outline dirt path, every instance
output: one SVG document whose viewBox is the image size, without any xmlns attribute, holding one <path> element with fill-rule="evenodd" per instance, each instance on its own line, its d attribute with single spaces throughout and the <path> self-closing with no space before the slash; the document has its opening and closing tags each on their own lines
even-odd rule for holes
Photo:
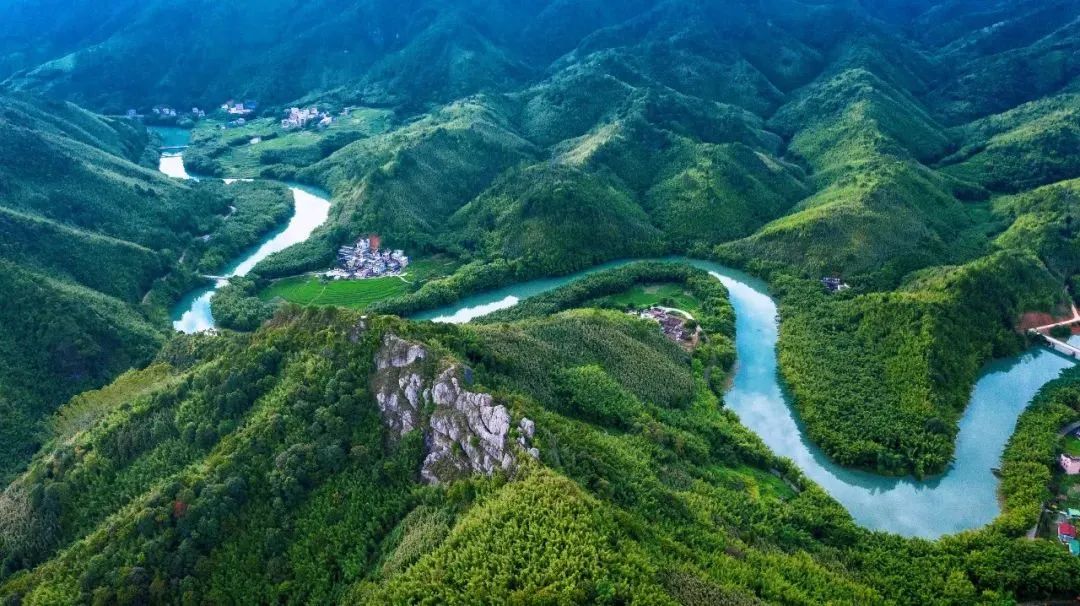
<svg viewBox="0 0 1080 606">
<path fill-rule="evenodd" d="M 1033 329 L 1039 332 L 1045 332 L 1061 326 L 1069 326 L 1080 322 L 1080 311 L 1074 303 L 1071 307 L 1073 315 L 1070 319 L 1068 319 L 1054 323 L 1036 327 Z"/>
</svg>

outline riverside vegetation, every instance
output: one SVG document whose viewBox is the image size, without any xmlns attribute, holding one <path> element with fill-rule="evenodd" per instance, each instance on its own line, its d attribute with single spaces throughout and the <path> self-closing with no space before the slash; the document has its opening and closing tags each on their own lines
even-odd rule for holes
<svg viewBox="0 0 1080 606">
<path fill-rule="evenodd" d="M 1044 495 L 1055 444 L 1044 430 L 1078 416 L 1075 372 L 1022 418 L 1004 463 L 1006 513 L 989 528 L 931 542 L 867 532 L 787 461 L 776 458 L 724 408 L 705 377 L 717 361 L 708 348 L 689 354 L 661 336 L 654 326 L 617 311 L 575 308 L 575 301 L 612 290 L 632 276 L 682 273 L 691 283 L 708 284 L 710 343 L 730 343 L 732 325 L 722 286 L 696 270 L 637 267 L 558 291 L 504 318 L 469 327 L 414 323 L 331 308 L 289 308 L 256 333 L 176 337 L 149 367 L 72 401 L 56 419 L 49 444 L 0 500 L 5 561 L 0 594 L 28 603 L 177 601 L 191 603 L 245 600 L 380 603 L 513 599 L 608 603 L 971 603 L 1036 598 L 1075 590 L 1080 564 L 1052 542 L 1023 539 Z M 470 391 L 488 393 L 508 412 L 513 466 L 489 476 L 469 474 L 435 484 L 419 481 L 415 471 L 431 456 L 425 428 L 394 439 L 391 408 L 376 401 L 385 377 L 418 358 L 417 376 L 432 377 L 454 368 Z M 457 437 L 457 453 L 490 442 L 491 435 L 469 431 Z M 430 404 L 416 421 L 423 428 L 441 409 Z M 528 434 L 537 460 L 516 445 Z"/>
<path fill-rule="evenodd" d="M 16 0 L 0 8 L 0 154 L 0 283 L 0 477 L 19 477 L 4 493 L 0 554 L 7 561 L 1 593 L 26 602 L 228 601 L 240 595 L 299 601 L 474 601 L 483 594 L 539 601 L 729 603 L 991 603 L 1075 594 L 1076 566 L 1054 544 L 1019 540 L 1047 493 L 1056 423 L 1073 418 L 1075 372 L 1049 388 L 1021 419 L 1002 466 L 1005 513 L 989 528 L 929 543 L 864 532 L 821 491 L 771 455 L 719 406 L 718 382 L 731 359 L 729 321 L 714 292 L 698 295 L 718 316 L 707 345 L 690 356 L 616 311 L 587 310 L 667 269 L 645 266 L 592 278 L 469 327 L 440 327 L 391 320 L 517 281 L 578 271 L 612 259 L 685 254 L 716 259 L 767 278 L 781 305 L 780 369 L 810 438 L 839 463 L 885 474 L 933 476 L 951 462 L 960 417 L 980 366 L 1027 345 L 1015 327 L 1022 312 L 1065 310 L 1080 283 L 1078 138 L 1080 4 L 1077 0 L 697 1 L 330 0 L 318 3 L 275 0 L 243 9 L 206 0 L 123 2 L 92 8 L 62 0 L 47 15 L 36 1 Z M 473 390 L 491 391 L 515 418 L 535 421 L 540 458 L 521 457 L 513 472 L 425 487 L 416 481 L 424 446 L 417 437 L 387 441 L 371 383 L 373 361 L 387 332 L 423 346 L 434 367 L 455 363 L 475 369 Z M 165 311 L 172 300 L 288 214 L 288 190 L 271 184 L 177 183 L 154 174 L 152 144 L 138 125 L 75 108 L 68 100 L 111 115 L 164 103 L 208 108 L 237 95 L 261 101 L 251 123 L 235 130 L 201 124 L 185 160 L 196 173 L 307 182 L 332 192 L 331 218 L 306 242 L 274 255 L 218 294 L 213 305 L 224 326 L 255 332 L 214 338 L 169 336 Z M 453 273 L 350 302 L 358 311 L 296 308 L 274 302 L 274 286 L 331 266 L 337 247 L 372 232 L 417 258 L 447 258 Z M 324 131 L 277 132 L 282 108 L 312 104 L 349 114 Z M 841 277 L 853 289 L 828 295 L 822 277 Z M 636 367 L 609 350 L 613 342 L 630 348 Z M 694 283 L 692 272 L 652 281 Z"/>
<path fill-rule="evenodd" d="M 79 392 L 104 385 L 129 368 L 145 365 L 167 339 L 169 305 L 203 273 L 212 273 L 240 249 L 253 243 L 292 208 L 284 189 L 245 183 L 227 187 L 217 184 L 182 185 L 165 178 L 147 165 L 157 161 L 146 133 L 122 121 L 107 119 L 67 104 L 18 95 L 0 98 L 0 180 L 4 193 L 0 202 L 0 279 L 5 295 L 0 305 L 0 442 L 0 478 L 8 479 L 24 465 L 40 444 L 44 422 L 57 406 Z"/>
</svg>

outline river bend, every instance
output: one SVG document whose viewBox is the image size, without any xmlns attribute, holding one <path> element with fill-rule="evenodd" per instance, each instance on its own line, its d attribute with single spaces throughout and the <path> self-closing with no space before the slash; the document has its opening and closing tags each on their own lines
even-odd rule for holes
<svg viewBox="0 0 1080 606">
<path fill-rule="evenodd" d="M 891 478 L 844 468 L 832 462 L 807 439 L 779 377 L 776 349 L 778 338 L 778 310 L 763 281 L 712 262 L 683 259 L 687 263 L 710 272 L 728 288 L 736 314 L 737 364 L 732 384 L 724 404 L 736 413 L 744 425 L 756 433 L 775 453 L 788 458 L 850 511 L 856 521 L 865 527 L 910 536 L 933 538 L 983 526 L 999 515 L 998 481 L 991 470 L 998 466 L 1006 443 L 1014 430 L 1017 419 L 1041 388 L 1074 363 L 1044 348 L 1036 348 L 1012 358 L 991 363 L 980 374 L 960 424 L 954 463 L 944 474 L 924 481 L 907 478 Z M 457 304 L 422 314 L 416 318 L 455 323 L 466 322 L 604 269 L 609 269 L 629 263 L 620 261 L 567 277 L 534 281 L 467 298 Z"/>
</svg>

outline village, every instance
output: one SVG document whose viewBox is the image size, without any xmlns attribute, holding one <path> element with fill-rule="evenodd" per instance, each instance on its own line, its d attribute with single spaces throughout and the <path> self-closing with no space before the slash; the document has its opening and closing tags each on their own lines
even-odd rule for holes
<svg viewBox="0 0 1080 606">
<path fill-rule="evenodd" d="M 300 129 L 305 128 L 310 125 L 315 125 L 322 128 L 330 126 L 333 122 L 333 117 L 327 112 L 321 112 L 317 107 L 313 106 L 309 108 L 302 108 L 293 107 L 285 111 L 286 117 L 281 120 L 281 127 L 286 130 Z"/>
<path fill-rule="evenodd" d="M 325 129 L 334 124 L 336 117 L 331 111 L 314 106 L 308 107 L 293 107 L 283 110 L 284 116 L 280 119 L 279 126 L 286 131 L 310 129 Z M 193 123 L 208 118 L 208 112 L 198 107 L 192 107 L 190 112 L 180 111 L 168 105 L 159 104 L 152 107 L 150 115 L 145 115 L 134 109 L 129 109 L 126 113 L 126 118 L 134 120 L 148 120 L 156 124 L 170 124 L 177 123 L 190 128 Z M 218 129 L 232 129 L 249 125 L 260 104 L 255 100 L 247 100 L 240 102 L 231 99 L 221 104 L 209 117 L 221 119 Z M 349 106 L 340 111 L 340 116 L 348 116 L 354 108 Z"/>
<path fill-rule="evenodd" d="M 654 306 L 641 311 L 631 311 L 627 313 L 645 320 L 653 321 L 659 324 L 662 333 L 670 340 L 688 349 L 695 348 L 700 340 L 701 330 L 690 314 L 680 310 L 658 306 Z"/>
<path fill-rule="evenodd" d="M 1065 452 L 1059 454 L 1058 463 L 1064 475 L 1060 485 L 1060 494 L 1044 508 L 1044 515 L 1051 516 L 1058 540 L 1074 556 L 1080 556 L 1080 536 L 1078 536 L 1077 526 L 1080 522 L 1080 506 L 1077 502 L 1080 498 L 1080 457 L 1074 454 L 1080 444 L 1080 423 L 1074 423 L 1064 429 L 1061 434 L 1065 442 Z"/>
<path fill-rule="evenodd" d="M 338 266 L 323 275 L 327 278 L 335 280 L 354 279 L 365 279 L 398 276 L 402 276 L 410 261 L 402 250 L 382 250 L 380 237 L 375 235 L 358 240 L 355 246 L 342 246 L 338 252 Z"/>
</svg>

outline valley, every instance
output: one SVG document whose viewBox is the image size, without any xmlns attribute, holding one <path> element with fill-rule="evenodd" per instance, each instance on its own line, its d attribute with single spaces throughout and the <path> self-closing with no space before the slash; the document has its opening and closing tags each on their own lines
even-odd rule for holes
<svg viewBox="0 0 1080 606">
<path fill-rule="evenodd" d="M 268 236 L 258 245 L 227 265 L 220 276 L 213 276 L 214 286 L 200 289 L 185 295 L 172 311 L 174 329 L 188 333 L 204 332 L 216 328 L 211 309 L 211 301 L 217 290 L 225 286 L 230 278 L 245 276 L 264 259 L 293 245 L 306 241 L 313 231 L 325 223 L 329 210 L 329 202 L 323 197 L 324 193 L 301 186 L 289 186 L 294 202 L 292 216 L 285 225 Z M 163 146 L 177 151 L 162 152 L 158 169 L 167 176 L 184 180 L 196 178 L 187 172 L 180 151 L 188 146 L 190 134 L 177 128 L 156 132 Z M 231 185 L 232 179 L 225 179 L 225 185 Z"/>
<path fill-rule="evenodd" d="M 0 299 L 0 600 L 5 604 L 433 603 L 762 604 L 1064 604 L 1080 593 L 1075 427 L 1080 421 L 1080 338 L 1048 318 L 1065 318 L 1080 296 L 1080 0 L 630 0 L 406 0 L 270 0 L 257 6 L 161 0 L 86 8 L 71 0 L 15 0 L 0 9 Z"/>
<path fill-rule="evenodd" d="M 743 273 L 708 261 L 671 259 L 671 263 L 684 263 L 709 272 L 728 289 L 735 312 L 738 362 L 732 387 L 725 394 L 725 407 L 737 413 L 741 423 L 760 437 L 771 451 L 794 462 L 802 472 L 840 502 L 866 528 L 911 536 L 934 538 L 984 526 L 1000 515 L 998 478 L 991 472 L 998 464 L 1017 419 L 1042 388 L 1076 363 L 1039 347 L 1009 359 L 999 360 L 982 369 L 960 423 L 956 458 L 944 474 L 921 481 L 891 478 L 846 469 L 834 463 L 808 438 L 777 371 L 778 308 L 766 284 Z M 588 274 L 578 274 L 555 281 L 537 281 L 470 298 L 464 303 L 426 312 L 419 317 L 449 322 L 484 321 L 484 315 L 573 283 Z M 626 264 L 618 262 L 605 267 L 612 270 Z"/>
</svg>

